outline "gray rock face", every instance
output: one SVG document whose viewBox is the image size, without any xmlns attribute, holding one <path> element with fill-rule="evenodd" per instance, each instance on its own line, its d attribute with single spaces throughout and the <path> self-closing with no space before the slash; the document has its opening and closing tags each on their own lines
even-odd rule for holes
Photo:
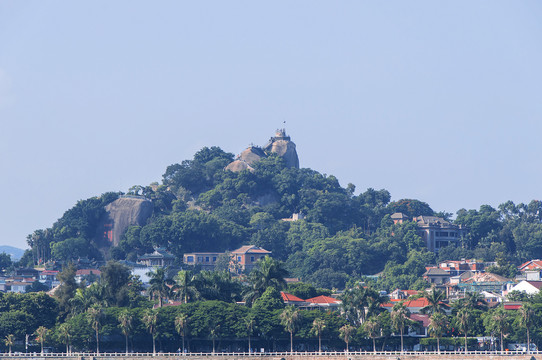
<svg viewBox="0 0 542 360">
<path fill-rule="evenodd" d="M 272 142 L 269 147 L 269 152 L 278 154 L 280 156 L 284 159 L 288 167 L 292 167 L 299 168 L 299 161 L 298 156 L 296 150 L 296 145 L 292 141 L 280 139 Z"/>
<path fill-rule="evenodd" d="M 247 170 L 253 171 L 252 164 L 267 156 L 261 148 L 253 146 L 251 146 L 245 150 L 236 158 L 238 159 L 227 165 L 225 169 L 235 172 L 238 172 L 249 169 Z"/>
<path fill-rule="evenodd" d="M 101 222 L 104 240 L 109 241 L 111 245 L 118 246 L 121 236 L 128 227 L 133 225 L 137 225 L 141 226 L 145 224 L 147 219 L 152 215 L 153 205 L 150 200 L 140 197 L 123 196 L 109 204 L 105 207 L 106 211 L 106 214 Z"/>
<path fill-rule="evenodd" d="M 284 129 L 280 129 L 276 131 L 275 136 L 270 138 L 269 142 L 262 148 L 251 146 L 242 152 L 235 161 L 226 166 L 225 170 L 228 170 L 236 172 L 247 170 L 253 171 L 252 165 L 256 162 L 272 153 L 276 153 L 284 159 L 288 167 L 292 167 L 299 168 L 299 161 L 295 144 L 286 133 Z"/>
</svg>

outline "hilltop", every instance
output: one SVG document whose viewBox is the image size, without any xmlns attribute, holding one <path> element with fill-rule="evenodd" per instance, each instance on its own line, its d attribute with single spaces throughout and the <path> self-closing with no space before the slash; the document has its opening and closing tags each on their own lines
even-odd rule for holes
<svg viewBox="0 0 542 360">
<path fill-rule="evenodd" d="M 132 186 L 127 194 L 111 192 L 79 202 L 48 229 L 37 230 L 27 238 L 32 251 L 24 256 L 22 263 L 66 262 L 85 257 L 99 261 L 110 259 L 136 261 L 139 256 L 153 251 L 154 247 L 165 248 L 176 257 L 179 266 L 184 253 L 198 251 L 222 252 L 250 244 L 272 251 L 273 257 L 283 261 L 292 275 L 321 287 L 343 288 L 348 281 L 379 273 L 378 286 L 383 289 L 423 287 L 420 278 L 426 266 L 440 259 L 455 259 L 475 257 L 485 261 L 498 261 L 503 273 L 512 269 L 509 265 L 532 258 L 542 257 L 541 205 L 539 201 L 518 205 L 508 202 L 495 209 L 484 204 L 479 210 L 459 210 L 455 221 L 450 220 L 452 214 L 435 212 L 430 205 L 415 199 L 391 200 L 391 194 L 385 189 L 368 189 L 358 194 L 353 183 L 343 187 L 333 175 L 324 175 L 313 169 L 300 168 L 295 145 L 284 130 L 278 130 L 265 147 L 251 146 L 236 157 L 216 146 L 203 148 L 190 159 L 167 167 L 160 182 Z M 417 223 L 409 220 L 425 215 L 439 223 L 453 223 L 463 226 L 462 236 L 448 246 L 437 249 L 429 248 L 422 238 Z M 406 221 L 397 224 L 390 216 L 400 212 Z"/>
</svg>

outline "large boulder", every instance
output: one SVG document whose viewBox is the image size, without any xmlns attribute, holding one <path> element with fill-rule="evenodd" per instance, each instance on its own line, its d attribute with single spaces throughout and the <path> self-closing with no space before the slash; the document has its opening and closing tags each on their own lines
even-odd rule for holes
<svg viewBox="0 0 542 360">
<path fill-rule="evenodd" d="M 137 225 L 141 226 L 145 225 L 148 218 L 152 215 L 153 209 L 153 205 L 151 201 L 143 197 L 137 196 L 122 196 L 105 207 L 106 213 L 101 220 L 101 229 L 103 229 L 103 240 L 104 240 L 112 245 L 117 246 L 119 243 L 121 236 L 129 226 Z"/>
</svg>

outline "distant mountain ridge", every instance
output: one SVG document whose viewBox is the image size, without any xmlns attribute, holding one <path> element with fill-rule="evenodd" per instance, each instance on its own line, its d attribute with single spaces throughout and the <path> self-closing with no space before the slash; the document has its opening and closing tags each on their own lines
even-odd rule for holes
<svg viewBox="0 0 542 360">
<path fill-rule="evenodd" d="M 17 248 L 11 246 L 4 245 L 0 246 L 0 253 L 5 253 L 11 255 L 11 260 L 19 260 L 23 255 L 25 251 L 24 249 Z"/>
</svg>

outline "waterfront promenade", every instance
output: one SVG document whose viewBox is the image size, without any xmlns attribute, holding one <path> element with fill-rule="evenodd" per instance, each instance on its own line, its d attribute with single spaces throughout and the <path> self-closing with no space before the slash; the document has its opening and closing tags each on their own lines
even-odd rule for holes
<svg viewBox="0 0 542 360">
<path fill-rule="evenodd" d="M 73 353 L 69 354 L 61 353 L 28 353 L 0 354 L 0 358 L 18 360 L 101 360 L 208 360 L 324 360 L 440 360 L 542 360 L 542 352 L 534 352 L 530 354 L 514 352 L 470 352 L 466 354 L 462 352 L 449 352 L 441 351 L 440 353 L 432 352 L 351 352 L 347 353 L 343 352 L 303 352 L 251 353 L 189 353 L 185 354 L 173 353 L 99 353 Z"/>
</svg>

